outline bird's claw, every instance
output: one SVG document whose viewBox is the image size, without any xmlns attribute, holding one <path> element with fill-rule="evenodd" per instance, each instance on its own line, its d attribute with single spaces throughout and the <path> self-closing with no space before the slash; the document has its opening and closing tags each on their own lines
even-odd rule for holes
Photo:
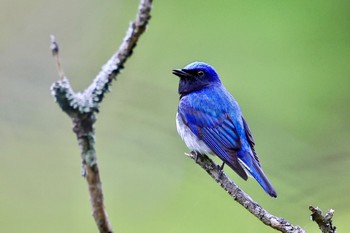
<svg viewBox="0 0 350 233">
<path fill-rule="evenodd" d="M 191 153 L 193 156 L 195 162 L 197 163 L 198 162 L 198 158 L 200 153 L 199 153 L 196 151 L 191 151 Z"/>
<path fill-rule="evenodd" d="M 219 169 L 219 173 L 218 178 L 221 179 L 224 173 L 223 171 L 225 163 L 223 162 L 221 166 L 219 165 L 217 165 Z"/>
</svg>

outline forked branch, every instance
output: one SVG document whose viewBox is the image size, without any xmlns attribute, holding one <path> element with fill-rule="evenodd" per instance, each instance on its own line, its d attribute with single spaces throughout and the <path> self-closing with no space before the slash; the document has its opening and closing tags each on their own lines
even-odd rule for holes
<svg viewBox="0 0 350 233">
<path fill-rule="evenodd" d="M 112 82 L 120 72 L 128 58 L 130 57 L 140 37 L 145 30 L 149 21 L 152 4 L 152 0 L 141 0 L 139 6 L 137 15 L 135 20 L 131 22 L 123 41 L 118 50 L 107 62 L 91 84 L 84 92 L 80 93 L 74 92 L 70 85 L 68 80 L 64 73 L 59 56 L 59 46 L 54 36 L 51 36 L 51 44 L 50 48 L 55 59 L 60 79 L 52 84 L 51 91 L 56 101 L 63 111 L 72 119 L 73 125 L 73 130 L 76 135 L 81 150 L 81 154 L 83 174 L 87 181 L 93 215 L 100 233 L 112 233 L 113 230 L 106 211 L 104 204 L 102 185 L 97 160 L 95 148 L 95 139 L 94 124 L 96 121 L 96 115 L 99 111 L 99 105 L 108 91 Z"/>
</svg>

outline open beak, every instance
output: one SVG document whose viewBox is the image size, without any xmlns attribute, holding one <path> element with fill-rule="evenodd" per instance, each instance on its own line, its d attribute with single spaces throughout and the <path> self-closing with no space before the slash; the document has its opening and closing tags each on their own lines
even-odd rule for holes
<svg viewBox="0 0 350 233">
<path fill-rule="evenodd" d="M 171 71 L 173 72 L 172 73 L 177 76 L 181 78 L 190 78 L 193 76 L 184 69 L 175 69 Z"/>
</svg>

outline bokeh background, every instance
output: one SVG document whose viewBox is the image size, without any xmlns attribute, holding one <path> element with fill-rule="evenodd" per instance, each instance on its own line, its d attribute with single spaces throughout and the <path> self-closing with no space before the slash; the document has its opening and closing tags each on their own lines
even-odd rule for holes
<svg viewBox="0 0 350 233">
<path fill-rule="evenodd" d="M 279 194 L 277 199 L 270 198 L 252 178 L 247 183 L 226 168 L 227 173 L 237 184 L 270 212 L 304 228 L 310 232 L 321 232 L 309 218 L 308 205 L 320 206 L 325 211 L 329 208 L 335 209 L 334 223 L 341 232 L 350 232 L 350 142 L 350 76 L 350 1 L 186 1 L 175 1 L 155 1 L 151 21 L 147 31 L 142 37 L 135 52 L 102 104 L 96 127 L 97 149 L 107 209 L 116 232 L 165 232 L 169 233 L 202 232 L 275 232 L 262 224 L 234 201 L 201 169 L 183 154 L 188 151 L 176 132 L 175 117 L 178 100 L 178 79 L 171 74 L 171 69 L 180 68 L 195 60 L 205 61 L 213 65 L 222 77 L 222 81 L 239 102 L 255 138 L 263 167 Z M 75 90 L 81 91 L 88 86 L 102 66 L 118 47 L 129 24 L 136 14 L 138 0 L 101 1 L 1 0 L 0 17 L 0 188 L 0 232 L 97 232 L 91 213 L 86 184 L 80 174 L 81 164 L 77 142 L 71 128 L 71 121 L 55 104 L 49 90 L 50 86 L 58 77 L 49 49 L 49 34 L 55 34 L 61 47 L 61 57 L 66 74 Z"/>
</svg>

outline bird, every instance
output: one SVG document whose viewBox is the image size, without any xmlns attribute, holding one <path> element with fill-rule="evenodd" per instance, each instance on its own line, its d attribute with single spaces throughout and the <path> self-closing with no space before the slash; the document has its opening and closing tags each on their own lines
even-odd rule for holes
<svg viewBox="0 0 350 233">
<path fill-rule="evenodd" d="M 262 188 L 272 197 L 277 197 L 277 193 L 263 171 L 257 154 L 255 150 L 255 142 L 250 129 L 242 114 L 239 104 L 221 82 L 220 78 L 215 69 L 209 64 L 202 62 L 193 62 L 181 69 L 173 69 L 172 73 L 179 77 L 179 84 L 178 91 L 180 98 L 176 118 L 176 125 L 178 133 L 189 149 L 196 153 L 217 155 L 223 162 L 221 169 L 226 164 L 242 178 L 247 181 L 249 175 L 255 178 Z"/>
</svg>

